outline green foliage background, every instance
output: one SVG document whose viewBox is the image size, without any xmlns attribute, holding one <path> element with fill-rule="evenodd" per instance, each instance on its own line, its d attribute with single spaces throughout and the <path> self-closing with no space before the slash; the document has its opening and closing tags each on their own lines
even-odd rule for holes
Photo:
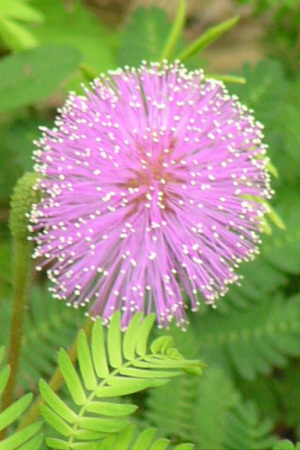
<svg viewBox="0 0 300 450">
<path fill-rule="evenodd" d="M 166 448 L 189 449 L 183 442 L 192 442 L 197 450 L 260 449 L 292 450 L 300 438 L 300 240 L 300 119 L 299 32 L 300 6 L 298 1 L 244 0 L 235 3 L 252 5 L 254 20 L 268 16 L 264 40 L 265 58 L 253 67 L 246 62 L 236 75 L 246 78 L 246 84 L 229 84 L 228 89 L 255 112 L 255 117 L 265 125 L 265 139 L 269 147 L 269 155 L 280 176 L 272 180 L 275 193 L 272 205 L 284 222 L 286 229 L 278 228 L 268 221 L 273 233 L 264 235 L 260 254 L 255 261 L 244 265 L 239 269 L 244 278 L 240 287 L 233 286 L 226 297 L 220 301 L 216 311 L 202 304 L 199 313 L 191 314 L 189 327 L 183 332 L 174 326 L 167 332 L 174 340 L 174 345 L 186 358 L 203 360 L 208 366 L 201 377 L 186 372 L 170 381 L 145 392 L 141 390 L 114 393 L 113 404 L 129 412 L 134 404 L 139 408 L 126 427 L 120 420 L 109 437 L 101 435 L 101 421 L 83 422 L 81 445 L 54 447 L 68 435 L 76 409 L 76 395 L 85 395 L 99 374 L 85 373 L 80 365 L 72 369 L 60 348 L 69 348 L 84 320 L 83 311 L 76 311 L 50 297 L 44 277 L 36 275 L 26 316 L 16 397 L 18 403 L 7 419 L 0 415 L 0 430 L 10 424 L 8 446 L 2 441 L 0 448 L 46 448 L 52 443 L 54 448 L 161 449 Z M 156 8 L 137 10 L 123 27 L 110 29 L 101 23 L 83 1 L 64 2 L 56 0 L 0 0 L 0 302 L 0 344 L 7 348 L 10 328 L 12 284 L 11 240 L 7 225 L 10 195 L 17 180 L 25 171 L 32 169 L 33 140 L 39 136 L 38 126 L 52 125 L 56 107 L 62 104 L 69 89 L 81 92 L 80 82 L 87 82 L 97 73 L 127 64 L 137 66 L 143 60 L 157 60 L 172 28 L 164 11 Z M 46 382 L 40 382 L 41 390 L 49 405 L 42 410 L 44 418 L 24 429 L 29 434 L 16 440 L 14 432 L 31 399 L 30 391 L 36 396 L 40 379 L 49 380 L 57 365 L 57 355 L 61 365 L 70 368 L 65 374 L 66 386 L 59 393 L 60 400 L 52 395 Z M 0 393 L 4 388 L 9 374 L 3 349 L 1 354 Z M 92 358 L 86 338 L 81 335 L 81 356 L 87 365 Z M 108 365 L 114 366 L 114 358 L 124 358 L 120 348 L 112 346 L 108 352 Z M 185 63 L 190 68 L 206 65 L 202 55 L 195 55 Z M 159 352 L 165 355 L 171 341 L 159 340 Z M 185 38 L 181 36 L 175 49 L 177 56 L 186 46 Z M 153 329 L 150 339 L 159 338 L 166 333 Z M 78 391 L 73 391 L 67 379 L 73 379 Z M 40 430 L 42 423 L 47 442 Z M 144 389 L 153 386 L 146 382 Z"/>
</svg>

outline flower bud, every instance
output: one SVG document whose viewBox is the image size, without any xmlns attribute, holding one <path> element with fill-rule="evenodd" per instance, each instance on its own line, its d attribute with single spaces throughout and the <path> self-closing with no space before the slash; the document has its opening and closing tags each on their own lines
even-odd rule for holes
<svg viewBox="0 0 300 450">
<path fill-rule="evenodd" d="M 27 172 L 18 180 L 11 198 L 11 209 L 9 225 L 10 227 L 11 233 L 14 239 L 26 239 L 29 233 L 29 228 L 28 230 L 29 223 L 28 218 L 33 204 L 37 202 L 39 197 L 38 192 L 34 187 L 40 175 L 32 172 Z"/>
</svg>

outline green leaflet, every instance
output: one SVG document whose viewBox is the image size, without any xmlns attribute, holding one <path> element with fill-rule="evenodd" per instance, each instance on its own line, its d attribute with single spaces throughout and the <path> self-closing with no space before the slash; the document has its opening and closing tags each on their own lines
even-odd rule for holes
<svg viewBox="0 0 300 450">
<path fill-rule="evenodd" d="M 26 3 L 27 0 L 18 1 L 10 0 L 1 0 L 0 13 L 0 17 L 7 17 L 23 21 L 34 22 L 38 23 L 43 21 L 43 17 L 41 13 L 27 4 Z M 12 8 L 12 3 L 14 5 Z"/>
<path fill-rule="evenodd" d="M 2 430 L 14 422 L 27 408 L 31 402 L 32 398 L 32 394 L 30 393 L 25 395 L 7 408 L 7 409 L 0 414 L 0 430 Z"/>
<path fill-rule="evenodd" d="M 125 449 L 129 446 L 133 436 L 135 429 L 134 425 L 130 425 L 121 433 L 119 435 L 116 441 L 115 446 L 116 449 L 119 448 Z"/>
<path fill-rule="evenodd" d="M 43 22 L 44 18 L 42 14 L 38 10 L 27 4 L 27 0 L 1 0 L 0 7 L 0 34 L 7 47 L 11 50 L 24 50 L 36 46 L 38 42 L 33 33 L 20 22 L 36 23 L 37 24 Z"/>
<path fill-rule="evenodd" d="M 94 324 L 92 334 L 92 343 L 91 347 L 93 360 L 96 373 L 99 378 L 106 377 L 110 374 L 109 373 L 107 362 L 105 345 L 104 336 L 104 332 L 102 322 L 99 320 Z"/>
<path fill-rule="evenodd" d="M 64 449 L 68 449 L 70 448 L 67 442 L 60 439 L 52 438 L 48 438 L 47 437 L 46 442 L 49 448 Z"/>
<path fill-rule="evenodd" d="M 147 448 L 152 442 L 155 437 L 156 433 L 156 429 L 154 428 L 149 428 L 140 433 L 140 434 L 136 440 L 133 446 L 132 445 L 132 450 L 139 450 L 142 448 Z"/>
<path fill-rule="evenodd" d="M 41 446 L 43 442 L 44 438 L 43 434 L 41 433 L 39 433 L 34 436 L 34 437 L 30 439 L 24 444 L 19 447 L 19 450 L 37 450 L 41 449 Z"/>
<path fill-rule="evenodd" d="M 108 331 L 108 338 L 107 336 L 108 344 L 107 343 L 108 348 L 109 362 L 112 367 L 116 368 L 122 366 L 122 360 L 121 337 L 121 328 L 120 321 L 121 315 L 119 311 L 113 315 Z"/>
<path fill-rule="evenodd" d="M 174 340 L 172 336 L 163 336 L 159 338 L 158 338 L 152 343 L 151 348 L 151 352 L 154 354 L 160 353 L 164 354 L 166 351 L 168 349 L 172 347 L 173 343 Z"/>
<path fill-rule="evenodd" d="M 294 444 L 290 441 L 286 439 L 279 441 L 274 445 L 272 450 L 300 450 L 300 442 Z"/>
<path fill-rule="evenodd" d="M 42 422 L 39 422 L 28 426 L 20 431 L 15 433 L 0 443 L 1 447 L 1 450 L 15 450 L 16 448 L 20 449 L 22 444 L 23 444 L 30 440 L 33 436 L 37 434 L 40 429 L 42 425 Z M 39 435 L 39 439 L 40 441 L 40 437 Z"/>
<path fill-rule="evenodd" d="M 138 313 L 132 319 L 124 336 L 123 343 L 123 352 L 125 359 L 130 360 L 134 358 L 138 339 L 138 331 L 140 327 L 142 319 L 142 313 Z"/>
<path fill-rule="evenodd" d="M 102 402 L 94 401 L 94 402 L 86 406 L 86 411 L 91 412 L 108 416 L 122 416 L 131 414 L 136 411 L 137 407 L 138 406 L 127 404 L 121 404 L 106 402 Z"/>
<path fill-rule="evenodd" d="M 90 441 L 99 440 L 106 436 L 107 434 L 108 433 L 103 433 L 99 431 L 96 431 L 84 429 L 79 429 L 79 430 L 75 432 L 76 439 L 80 441 Z"/>
<path fill-rule="evenodd" d="M 60 398 L 57 394 L 55 394 L 45 381 L 41 379 L 39 383 L 39 389 L 41 394 L 46 402 L 51 404 L 54 410 L 69 423 L 73 424 L 77 420 L 77 416 Z"/>
<path fill-rule="evenodd" d="M 91 390 L 95 389 L 97 385 L 97 381 L 96 376 L 94 372 L 94 369 L 91 355 L 89 351 L 87 339 L 85 334 L 83 330 L 79 333 L 78 342 L 78 360 L 80 365 L 80 369 L 84 382 L 86 389 Z"/>
<path fill-rule="evenodd" d="M 167 449 L 169 442 L 167 439 L 161 438 L 160 438 L 151 445 L 150 450 L 163 450 Z"/>
<path fill-rule="evenodd" d="M 147 315 L 138 331 L 137 336 L 137 342 L 136 351 L 138 355 L 143 356 L 146 354 L 147 350 L 147 344 L 150 333 L 153 327 L 153 325 L 156 319 L 155 314 L 149 314 L 151 315 Z"/>
<path fill-rule="evenodd" d="M 99 398 L 108 398 L 127 395 L 135 393 L 153 386 L 155 384 L 153 379 L 149 380 L 145 379 L 124 379 L 120 377 L 116 380 L 115 386 L 101 387 L 97 388 L 95 395 Z M 156 382 L 157 384 L 157 379 Z"/>
<path fill-rule="evenodd" d="M 51 409 L 47 406 L 43 405 L 41 407 L 41 411 L 44 418 L 48 424 L 60 434 L 66 437 L 67 437 L 71 436 L 73 431 L 71 427 L 57 414 Z"/>
<path fill-rule="evenodd" d="M 65 350 L 61 349 L 58 355 L 58 360 L 61 371 L 66 383 L 73 400 L 77 405 L 82 405 L 87 401 L 86 397 L 85 392 L 80 379 L 70 359 Z"/>
<path fill-rule="evenodd" d="M 97 446 L 97 450 L 162 450 L 166 449 L 179 450 L 194 450 L 194 444 L 183 443 L 178 445 L 170 445 L 170 441 L 163 438 L 157 439 L 157 430 L 154 428 L 148 428 L 137 434 L 135 425 L 130 425 L 120 433 L 110 436 L 105 439 Z"/>
<path fill-rule="evenodd" d="M 96 321 L 93 326 L 91 343 L 89 344 L 84 333 L 80 332 L 77 343 L 78 349 L 78 370 L 73 366 L 65 350 L 60 350 L 58 358 L 60 368 L 73 403 L 67 405 L 64 401 L 59 398 L 44 381 L 40 381 L 40 392 L 46 403 L 41 409 L 46 422 L 61 435 L 62 439 L 48 437 L 46 441 L 48 446 L 55 448 L 84 448 L 84 443 L 88 441 L 88 448 L 93 448 L 93 443 L 98 446 L 102 440 L 104 448 L 113 448 L 114 437 L 120 448 L 128 448 L 132 438 L 133 428 L 128 427 L 128 417 L 138 408 L 134 405 L 116 402 L 116 397 L 125 396 L 148 388 L 161 386 L 167 383 L 171 377 L 175 377 L 187 368 L 200 369 L 203 365 L 197 360 L 185 360 L 179 352 L 170 347 L 172 340 L 169 336 L 157 338 L 148 355 L 146 352 L 148 340 L 155 318 L 151 316 L 143 320 L 140 314 L 134 317 L 126 332 L 121 332 L 120 313 L 116 312 L 113 316 L 107 330 L 103 328 L 101 320 Z M 150 448 L 164 449 L 168 444 L 168 440 L 157 440 Z M 142 362 L 147 363 L 146 359 L 152 356 L 154 358 L 150 363 L 150 367 L 140 368 L 138 364 Z M 106 434 L 113 434 L 110 439 Z M 172 351 L 168 357 L 168 349 Z"/>
<path fill-rule="evenodd" d="M 81 428 L 94 431 L 98 431 L 104 433 L 114 433 L 120 431 L 125 428 L 128 423 L 127 421 L 123 420 L 108 419 L 85 417 L 80 417 L 77 423 Z"/>
<path fill-rule="evenodd" d="M 11 18 L 0 17 L 0 32 L 5 43 L 8 48 L 12 50 L 22 51 L 38 46 L 38 41 L 33 34 L 22 25 L 10 19 Z"/>
<path fill-rule="evenodd" d="M 159 371 L 157 370 L 153 371 L 145 369 L 127 368 L 122 368 L 119 372 L 123 375 L 135 377 L 148 378 L 152 378 L 153 374 L 156 377 L 162 378 L 166 378 L 176 376 L 178 375 L 178 373 L 174 371 Z"/>
</svg>

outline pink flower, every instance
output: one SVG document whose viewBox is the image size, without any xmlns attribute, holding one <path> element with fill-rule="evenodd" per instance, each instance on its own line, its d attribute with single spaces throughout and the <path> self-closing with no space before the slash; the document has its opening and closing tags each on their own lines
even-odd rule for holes
<svg viewBox="0 0 300 450">
<path fill-rule="evenodd" d="M 252 259 L 257 250 L 261 221 L 265 209 L 258 198 L 269 198 L 271 193 L 265 158 L 266 145 L 262 144 L 262 125 L 254 120 L 251 112 L 228 93 L 221 82 L 205 78 L 201 69 L 190 73 L 177 61 L 173 64 L 144 64 L 139 69 L 129 68 L 112 72 L 95 80 L 82 97 L 71 93 L 52 130 L 45 129 L 35 154 L 36 170 L 44 176 L 38 187 L 42 192 L 42 200 L 32 211 L 32 230 L 38 232 L 34 238 L 37 244 L 35 255 L 48 270 L 54 296 L 76 306 L 91 302 L 90 314 L 107 320 L 116 309 L 122 310 L 124 327 L 135 312 L 142 311 L 146 314 L 156 309 L 159 324 L 165 327 L 174 316 L 181 325 L 185 320 L 185 303 L 181 291 L 187 292 L 192 309 L 196 310 L 202 298 L 213 306 L 217 297 L 225 294 L 229 284 L 239 279 L 234 271 L 242 260 Z"/>
</svg>

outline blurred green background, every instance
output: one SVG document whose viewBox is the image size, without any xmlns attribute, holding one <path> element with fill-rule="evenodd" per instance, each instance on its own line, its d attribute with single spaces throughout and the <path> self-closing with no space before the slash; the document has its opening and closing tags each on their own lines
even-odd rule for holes
<svg viewBox="0 0 300 450">
<path fill-rule="evenodd" d="M 280 438 L 300 439 L 300 199 L 300 0 L 189 0 L 187 4 L 187 18 L 184 34 L 179 40 L 178 49 L 182 48 L 210 27 L 239 14 L 239 23 L 226 35 L 187 63 L 189 68 L 204 67 L 208 73 L 233 74 L 245 77 L 246 84 L 229 84 L 228 89 L 239 96 L 242 102 L 254 109 L 256 118 L 265 125 L 265 139 L 269 147 L 269 155 L 280 176 L 273 179 L 274 196 L 273 205 L 285 223 L 286 231 L 271 225 L 272 234 L 264 236 L 260 257 L 240 269 L 244 277 L 242 287 L 233 287 L 215 313 L 204 306 L 199 314 L 191 316 L 192 323 L 187 332 L 171 330 L 185 355 L 201 357 L 209 366 L 206 376 L 200 382 L 183 377 L 141 399 L 142 412 L 138 419 L 142 427 L 144 423 L 157 425 L 163 434 L 176 440 L 185 439 L 194 441 L 198 449 L 269 449 Z M 69 90 L 81 91 L 80 83 L 86 83 L 99 73 L 125 65 L 138 65 L 143 59 L 157 60 L 168 36 L 177 6 L 177 1 L 117 0 L 0 0 L 0 329 L 0 344 L 7 344 L 9 325 L 12 274 L 8 225 L 10 195 L 17 180 L 26 170 L 32 170 L 33 141 L 39 137 L 39 126 L 52 126 L 57 107 L 63 104 Z M 55 366 L 57 347 L 71 343 L 82 315 L 49 298 L 42 275 L 33 291 L 23 344 L 22 377 L 19 388 L 20 393 L 29 388 L 36 389 L 36 381 L 41 376 L 48 377 Z M 32 347 L 39 349 L 34 361 L 30 351 Z"/>
</svg>

